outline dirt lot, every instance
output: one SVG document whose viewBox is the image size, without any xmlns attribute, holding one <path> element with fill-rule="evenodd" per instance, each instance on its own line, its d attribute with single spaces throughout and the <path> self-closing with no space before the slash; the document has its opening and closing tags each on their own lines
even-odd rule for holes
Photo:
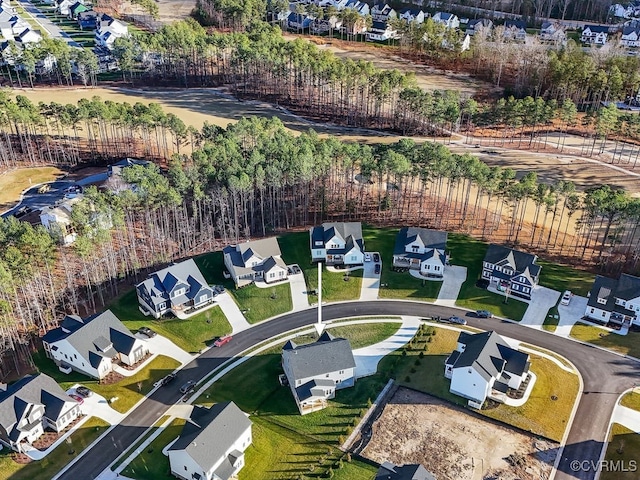
<svg viewBox="0 0 640 480">
<path fill-rule="evenodd" d="M 545 440 L 540 440 L 485 420 L 480 419 L 460 408 L 455 407 L 428 395 L 401 388 L 392 398 L 375 424 L 373 438 L 363 452 L 364 456 L 378 462 L 390 461 L 396 464 L 421 463 L 439 479 L 456 480 L 495 479 L 506 480 L 547 478 L 551 471 L 558 445 Z M 522 457 L 524 461 L 519 467 L 512 466 L 506 459 L 511 455 Z"/>
</svg>

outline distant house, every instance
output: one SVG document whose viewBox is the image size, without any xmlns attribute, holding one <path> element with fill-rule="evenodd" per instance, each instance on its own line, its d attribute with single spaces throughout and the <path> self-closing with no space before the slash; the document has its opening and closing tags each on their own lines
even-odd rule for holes
<svg viewBox="0 0 640 480">
<path fill-rule="evenodd" d="M 489 19 L 483 18 L 478 19 L 470 20 L 467 25 L 466 32 L 468 35 L 473 36 L 476 32 L 482 28 L 487 32 L 491 32 L 493 28 L 493 22 Z"/>
<path fill-rule="evenodd" d="M 392 18 L 397 18 L 397 13 L 390 5 L 386 4 L 376 4 L 372 7 L 371 12 L 372 20 L 375 22 L 386 22 Z"/>
<path fill-rule="evenodd" d="M 291 30 L 301 30 L 309 28 L 314 19 L 306 14 L 300 14 L 293 12 L 289 14 L 287 21 L 287 27 Z"/>
<path fill-rule="evenodd" d="M 37 31 L 30 28 L 26 28 L 20 32 L 15 38 L 16 41 L 24 45 L 31 43 L 39 43 L 42 39 L 42 35 Z"/>
<path fill-rule="evenodd" d="M 244 452 L 252 442 L 252 424 L 247 415 L 243 412 L 232 402 L 224 402 L 213 405 L 209 409 L 202 406 L 194 406 L 188 420 L 185 424 L 179 437 L 167 449 L 170 465 L 171 473 L 179 479 L 188 480 L 227 480 L 235 477 L 245 464 Z"/>
<path fill-rule="evenodd" d="M 636 27 L 632 27 L 628 26 L 623 28 L 622 33 L 620 39 L 620 43 L 624 46 L 628 48 L 635 48 L 640 46 L 640 29 Z"/>
<path fill-rule="evenodd" d="M 564 27 L 560 23 L 556 22 L 548 21 L 544 21 L 542 24 L 539 36 L 540 40 L 544 42 L 549 42 L 558 44 L 562 44 L 566 43 L 566 35 Z"/>
<path fill-rule="evenodd" d="M 140 166 L 144 167 L 151 164 L 149 161 L 129 158 L 126 158 L 108 166 L 107 175 L 107 179 L 104 184 L 104 188 L 115 193 L 119 193 L 126 190 L 137 191 L 137 185 L 126 182 L 122 177 L 122 172 L 126 169 L 135 166 Z"/>
<path fill-rule="evenodd" d="M 91 7 L 88 7 L 81 2 L 77 1 L 74 4 L 69 7 L 69 15 L 68 13 L 69 18 L 73 19 L 77 19 L 78 15 L 83 12 L 89 11 Z"/>
<path fill-rule="evenodd" d="M 436 477 L 432 473 L 428 471 L 420 464 L 408 464 L 401 466 L 397 466 L 389 462 L 385 462 L 379 467 L 374 480 L 436 480 Z"/>
<path fill-rule="evenodd" d="M 98 13 L 92 10 L 82 12 L 78 13 L 76 20 L 77 20 L 79 26 L 81 30 L 88 29 L 93 30 L 96 28 Z"/>
<path fill-rule="evenodd" d="M 411 22 L 422 23 L 425 21 L 425 14 L 422 10 L 418 9 L 410 8 L 406 8 L 400 12 L 399 18 L 406 21 L 407 23 Z"/>
<path fill-rule="evenodd" d="M 581 42 L 588 44 L 599 45 L 605 45 L 607 41 L 609 32 L 609 26 L 593 25 L 586 25 L 582 32 L 581 38 Z"/>
<path fill-rule="evenodd" d="M 371 12 L 370 6 L 366 3 L 359 0 L 348 0 L 343 8 L 351 8 L 355 10 L 359 15 L 364 16 L 369 15 Z"/>
<path fill-rule="evenodd" d="M 83 199 L 82 194 L 73 198 L 66 199 L 55 206 L 48 206 L 43 208 L 40 213 L 40 220 L 42 224 L 54 238 L 58 239 L 63 245 L 69 245 L 76 241 L 77 234 L 74 228 L 71 213 L 74 206 Z"/>
<path fill-rule="evenodd" d="M 0 444 L 5 446 L 17 452 L 23 452 L 32 448 L 31 444 L 41 436 L 47 428 L 59 433 L 81 415 L 80 404 L 65 393 L 59 385 L 50 377 L 44 374 L 40 374 L 27 376 L 11 385 L 4 391 L 0 391 Z"/>
<path fill-rule="evenodd" d="M 173 312 L 176 316 L 187 312 L 187 310 L 203 308 L 213 302 L 214 294 L 192 258 L 169 266 L 153 273 L 144 281 L 136 285 L 136 289 L 140 311 L 144 314 L 158 318 L 168 312 Z"/>
<path fill-rule="evenodd" d="M 314 227 L 310 229 L 310 244 L 312 259 L 313 262 L 323 261 L 328 265 L 356 265 L 363 264 L 364 260 L 364 240 L 362 234 L 361 222 L 349 222 L 347 223 L 324 223 L 320 226 Z"/>
<path fill-rule="evenodd" d="M 434 22 L 439 23 L 443 25 L 447 28 L 455 29 L 459 27 L 460 23 L 459 18 L 455 15 L 451 13 L 447 12 L 436 12 L 432 18 Z"/>
<path fill-rule="evenodd" d="M 310 27 L 310 32 L 315 34 L 319 34 L 326 33 L 333 29 L 338 30 L 342 25 L 342 21 L 335 15 L 329 18 L 320 20 L 316 19 L 312 23 Z"/>
<path fill-rule="evenodd" d="M 55 10 L 61 15 L 65 16 L 69 16 L 70 12 L 70 9 L 76 2 L 77 4 L 76 0 L 55 0 Z"/>
<path fill-rule="evenodd" d="M 386 41 L 392 39 L 398 38 L 397 30 L 391 27 L 388 23 L 382 22 L 378 22 L 374 21 L 371 28 L 366 32 L 366 41 Z"/>
<path fill-rule="evenodd" d="M 493 287 L 500 291 L 506 292 L 509 294 L 530 300 L 533 288 L 537 285 L 540 272 L 540 267 L 535 263 L 537 259 L 536 255 L 530 254 L 506 247 L 492 244 L 488 247 L 483 263 L 482 279 L 488 280 Z"/>
<path fill-rule="evenodd" d="M 473 407 L 480 408 L 487 398 L 492 397 L 493 390 L 503 394 L 510 389 L 519 389 L 528 376 L 530 364 L 528 355 L 510 347 L 499 335 L 492 331 L 474 334 L 462 331 L 459 335 L 456 350 L 445 360 L 445 377 L 451 379 L 450 392 L 468 399 Z"/>
<path fill-rule="evenodd" d="M 74 370 L 94 378 L 102 379 L 112 371 L 114 362 L 119 362 L 131 366 L 143 359 L 149 352 L 146 342 L 135 337 L 109 309 L 103 312 L 84 319 L 74 315 L 66 316 L 57 328 L 48 332 L 42 339 L 46 356 L 51 359 L 64 371 Z"/>
<path fill-rule="evenodd" d="M 290 339 L 283 348 L 282 355 L 282 366 L 298 408 L 302 415 L 325 408 L 328 400 L 334 398 L 336 389 L 350 387 L 355 384 L 355 362 L 349 340 L 342 338 L 337 338 L 325 331 L 316 342 L 305 345 L 297 345 Z"/>
<path fill-rule="evenodd" d="M 288 279 L 288 269 L 281 257 L 281 252 L 276 237 L 264 239 L 228 246 L 223 249 L 224 262 L 227 269 L 237 286 L 241 287 L 260 280 L 271 283 Z"/>
<path fill-rule="evenodd" d="M 417 270 L 424 276 L 442 279 L 447 263 L 447 257 L 445 252 L 447 239 L 447 232 L 415 227 L 403 227 L 397 235 L 393 255 L 393 267 L 408 268 L 413 270 Z"/>
<path fill-rule="evenodd" d="M 614 279 L 598 275 L 590 292 L 584 317 L 604 323 L 613 322 L 628 326 L 638 322 L 638 312 L 640 312 L 640 278 L 623 273 L 618 279 Z"/>
<path fill-rule="evenodd" d="M 96 24 L 95 39 L 96 45 L 106 48 L 110 50 L 113 49 L 114 44 L 117 39 L 128 35 L 128 28 L 126 24 L 106 14 L 101 14 L 96 17 Z"/>
<path fill-rule="evenodd" d="M 506 20 L 504 24 L 504 31 L 503 35 L 505 39 L 514 41 L 519 42 L 525 42 L 527 34 L 526 29 L 526 24 L 524 21 L 512 20 Z"/>
</svg>

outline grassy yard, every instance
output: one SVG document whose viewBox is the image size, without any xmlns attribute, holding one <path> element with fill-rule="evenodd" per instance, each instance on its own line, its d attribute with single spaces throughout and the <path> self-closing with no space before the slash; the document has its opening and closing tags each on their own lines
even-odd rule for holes
<svg viewBox="0 0 640 480">
<path fill-rule="evenodd" d="M 552 307 L 551 307 L 547 313 L 547 315 L 544 320 L 542 328 L 547 331 L 551 332 L 555 332 L 559 323 L 560 318 L 559 317 L 559 313 L 557 305 Z"/>
<path fill-rule="evenodd" d="M 64 442 L 42 460 L 23 465 L 13 461 L 9 452 L 6 448 L 0 451 L 0 480 L 23 480 L 46 479 L 51 478 L 61 469 L 80 454 L 84 449 L 96 439 L 108 428 L 109 424 L 100 419 L 94 417 L 89 419 L 76 431 L 69 438 L 71 442 Z"/>
<path fill-rule="evenodd" d="M 640 411 L 640 393 L 638 393 L 634 390 L 625 394 L 621 399 L 620 404 L 625 407 Z"/>
<path fill-rule="evenodd" d="M 600 480 L 638 480 L 638 473 L 636 469 L 631 467 L 633 462 L 637 463 L 640 456 L 640 435 L 629 429 L 619 424 L 613 423 L 605 456 L 605 461 L 620 462 L 620 467 L 626 467 L 627 471 L 606 471 L 606 469 L 601 472 Z"/>
<path fill-rule="evenodd" d="M 17 202 L 22 191 L 32 185 L 44 182 L 53 181 L 64 172 L 55 167 L 39 167 L 37 168 L 21 168 L 8 171 L 0 175 L 0 209 L 10 208 Z"/>
<path fill-rule="evenodd" d="M 197 352 L 204 348 L 218 336 L 231 333 L 231 326 L 219 307 L 215 306 L 186 320 L 171 318 L 157 320 L 152 317 L 146 317 L 139 311 L 136 292 L 132 290 L 113 301 L 109 307 L 116 316 L 132 331 L 136 331 L 143 326 L 147 326 L 169 339 L 181 348 L 189 352 Z"/>
<path fill-rule="evenodd" d="M 595 275 L 566 266 L 552 263 L 538 258 L 537 264 L 541 266 L 541 271 L 539 281 L 540 285 L 559 291 L 561 294 L 566 290 L 571 290 L 575 295 L 586 296 L 589 292 L 595 279 Z"/>
<path fill-rule="evenodd" d="M 636 332 L 630 332 L 626 335 L 620 335 L 615 333 L 611 333 L 605 329 L 595 326 L 586 324 L 578 321 L 573 327 L 570 334 L 574 338 L 586 342 L 627 355 L 635 357 L 640 357 L 640 334 Z"/>
</svg>

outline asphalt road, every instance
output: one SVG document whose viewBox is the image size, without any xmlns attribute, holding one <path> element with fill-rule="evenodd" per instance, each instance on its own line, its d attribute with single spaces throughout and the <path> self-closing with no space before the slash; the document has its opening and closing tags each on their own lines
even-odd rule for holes
<svg viewBox="0 0 640 480">
<path fill-rule="evenodd" d="M 596 471 L 589 466 L 597 464 L 607 433 L 608 423 L 619 394 L 634 385 L 640 374 L 638 363 L 608 352 L 541 331 L 520 326 L 516 324 L 495 319 L 478 319 L 467 316 L 469 325 L 494 330 L 500 334 L 528 343 L 541 346 L 562 354 L 576 365 L 584 379 L 584 391 L 572 426 L 570 430 L 556 479 L 593 479 Z M 274 336 L 295 328 L 314 323 L 317 318 L 315 308 L 283 316 L 271 321 L 259 324 L 234 336 L 233 341 L 223 347 L 210 349 L 186 366 L 172 384 L 157 390 L 85 455 L 58 478 L 67 480 L 94 479 L 147 429 L 161 417 L 168 407 L 180 400 L 179 388 L 187 379 L 199 380 L 231 357 L 254 345 Z M 353 316 L 380 315 L 396 315 L 400 314 L 425 317 L 438 316 L 464 315 L 460 310 L 446 307 L 399 301 L 377 301 L 373 302 L 352 302 L 329 305 L 323 308 L 324 321 Z M 579 471 L 574 471 L 571 464 L 576 461 L 583 462 Z"/>
<path fill-rule="evenodd" d="M 55 24 L 35 6 L 29 0 L 18 0 L 18 3 L 22 6 L 26 13 L 34 19 L 49 37 L 59 38 L 68 43 L 72 47 L 79 48 L 83 47 L 79 43 L 72 39 L 67 33 L 63 31 Z"/>
</svg>

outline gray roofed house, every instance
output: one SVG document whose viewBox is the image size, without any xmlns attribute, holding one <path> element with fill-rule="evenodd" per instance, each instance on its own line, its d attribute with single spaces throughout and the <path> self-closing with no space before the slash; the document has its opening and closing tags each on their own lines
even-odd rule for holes
<svg viewBox="0 0 640 480">
<path fill-rule="evenodd" d="M 316 262 L 323 261 L 328 265 L 356 265 L 363 264 L 364 260 L 364 241 L 362 233 L 362 227 L 360 222 L 328 222 L 310 229 L 310 246 L 312 257 L 312 261 Z"/>
<path fill-rule="evenodd" d="M 397 466 L 389 462 L 385 462 L 379 467 L 374 480 L 436 480 L 435 476 L 421 465 L 419 464 L 408 464 L 401 466 Z"/>
<path fill-rule="evenodd" d="M 150 274 L 148 278 L 136 286 L 139 306 L 142 313 L 146 315 L 151 315 L 158 318 L 170 311 L 180 318 L 194 311 L 214 304 L 214 294 L 193 259 L 174 264 Z"/>
<path fill-rule="evenodd" d="M 48 332 L 42 339 L 46 356 L 54 361 L 63 370 L 72 369 L 98 379 L 102 378 L 112 371 L 114 361 L 123 363 L 127 365 L 134 365 L 145 357 L 149 352 L 146 342 L 135 337 L 109 309 L 103 312 L 84 319 L 74 316 L 68 316 L 63 319 L 59 327 Z"/>
<path fill-rule="evenodd" d="M 337 338 L 325 331 L 316 342 L 304 345 L 297 345 L 292 341 L 288 341 L 283 348 L 282 357 L 282 363 L 284 371 L 301 414 L 309 413 L 326 407 L 327 401 L 335 396 L 335 390 L 353 386 L 355 382 L 355 362 L 349 341 L 343 338 Z"/>
<path fill-rule="evenodd" d="M 236 286 L 240 287 L 248 285 L 256 281 L 262 281 L 269 283 L 286 280 L 288 276 L 288 269 L 285 263 L 281 258 L 281 251 L 276 237 L 262 239 L 228 246 L 223 249 L 224 263 Z"/>
<path fill-rule="evenodd" d="M 168 453 L 172 474 L 185 480 L 200 479 L 212 479 L 226 480 L 235 476 L 244 465 L 244 452 L 252 441 L 251 422 L 246 414 L 239 409 L 233 402 L 222 402 L 207 408 L 200 406 L 194 406 L 189 418 L 177 440 L 167 449 Z"/>
<path fill-rule="evenodd" d="M 448 263 L 448 258 L 445 252 L 447 239 L 447 232 L 415 227 L 403 227 L 397 235 L 393 255 L 393 266 L 397 268 L 408 268 L 414 270 L 418 270 L 422 276 L 439 279 L 443 278 L 445 267 Z"/>
<path fill-rule="evenodd" d="M 40 374 L 27 376 L 8 387 L 6 391 L 0 391 L 0 443 L 18 452 L 24 451 L 26 446 L 31 444 L 44 433 L 45 429 L 60 432 L 81 415 L 80 404 L 66 394 L 58 384 L 50 377 L 44 374 Z"/>
<path fill-rule="evenodd" d="M 511 295 L 530 300 L 532 291 L 538 282 L 540 271 L 540 267 L 535 263 L 538 258 L 534 255 L 499 245 L 491 244 L 488 248 L 483 261 L 482 278 L 489 281 L 491 287 L 500 292 L 507 292 Z"/>
<path fill-rule="evenodd" d="M 640 278 L 622 273 L 618 279 L 601 276 L 597 276 L 588 297 L 585 317 L 603 323 L 612 322 L 626 326 L 633 324 L 638 324 L 638 312 L 640 312 Z"/>
<path fill-rule="evenodd" d="M 469 35 L 473 36 L 476 32 L 482 28 L 489 34 L 493 28 L 493 24 L 492 20 L 485 18 L 480 18 L 478 19 L 474 19 L 469 21 L 467 25 L 466 32 Z"/>
<path fill-rule="evenodd" d="M 527 378 L 530 364 L 528 355 L 509 346 L 499 335 L 492 331 L 475 334 L 460 332 L 458 339 L 457 348 L 447 359 L 445 363 L 445 377 L 451 379 L 450 392 L 465 397 L 475 404 L 482 405 L 487 398 L 498 393 L 506 393 L 508 389 L 517 390 Z"/>
</svg>

